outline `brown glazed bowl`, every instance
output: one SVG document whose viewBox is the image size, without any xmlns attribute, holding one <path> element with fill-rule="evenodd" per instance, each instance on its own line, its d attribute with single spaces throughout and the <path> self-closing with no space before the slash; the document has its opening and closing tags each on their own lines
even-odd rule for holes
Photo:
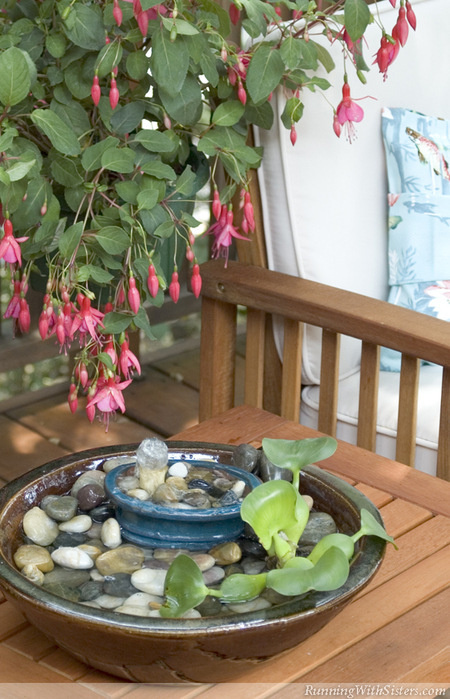
<svg viewBox="0 0 450 699">
<path fill-rule="evenodd" d="M 359 542 L 347 583 L 336 591 L 324 593 L 315 592 L 260 611 L 230 615 L 225 618 L 177 619 L 142 618 L 87 607 L 56 596 L 26 579 L 14 566 L 13 555 L 21 541 L 23 516 L 33 505 L 38 505 L 46 494 L 66 494 L 78 476 L 86 470 L 99 468 L 107 457 L 133 454 L 138 444 L 83 451 L 38 467 L 0 489 L 0 585 L 5 595 L 26 617 L 30 623 L 38 628 L 62 648 L 83 662 L 100 670 L 128 680 L 153 683 L 198 682 L 223 682 L 244 674 L 246 670 L 299 644 L 329 622 L 370 580 L 377 571 L 384 553 L 385 543 L 376 537 L 363 537 Z M 301 491 L 313 497 L 316 509 L 330 513 L 343 533 L 354 533 L 360 528 L 360 508 L 366 508 L 381 522 L 379 512 L 367 498 L 350 485 L 314 466 L 304 468 L 301 477 Z M 233 465 L 233 447 L 200 443 L 169 442 L 169 448 L 182 456 L 192 454 L 224 464 Z"/>
</svg>

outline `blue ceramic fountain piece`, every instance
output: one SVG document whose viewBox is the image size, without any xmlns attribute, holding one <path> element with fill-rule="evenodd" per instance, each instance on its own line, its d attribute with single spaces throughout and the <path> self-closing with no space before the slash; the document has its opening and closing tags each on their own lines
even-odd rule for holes
<svg viewBox="0 0 450 699">
<path fill-rule="evenodd" d="M 115 515 L 121 527 L 123 539 L 142 547 L 177 548 L 192 550 L 207 550 L 218 544 L 235 540 L 244 532 L 244 524 L 240 517 L 240 503 L 215 508 L 193 509 L 178 509 L 146 501 L 142 501 L 123 492 L 117 484 L 118 478 L 132 467 L 135 463 L 125 463 L 110 471 L 105 477 L 105 489 L 115 508 Z M 195 467 L 219 469 L 233 477 L 245 482 L 247 492 L 262 483 L 257 476 L 234 466 L 220 464 L 195 459 Z M 169 459 L 169 465 L 174 462 Z"/>
</svg>

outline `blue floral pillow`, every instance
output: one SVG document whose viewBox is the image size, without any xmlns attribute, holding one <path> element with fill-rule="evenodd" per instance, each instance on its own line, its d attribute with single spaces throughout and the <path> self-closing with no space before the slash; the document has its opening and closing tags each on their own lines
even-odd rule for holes
<svg viewBox="0 0 450 699">
<path fill-rule="evenodd" d="M 390 291 L 388 300 L 393 303 L 450 321 L 450 229 L 450 121 L 428 116 L 401 108 L 385 108 L 382 113 L 382 131 L 386 157 L 389 193 L 389 277 Z M 395 371 L 400 371 L 400 353 L 384 348 L 381 352 L 381 369 Z"/>
</svg>

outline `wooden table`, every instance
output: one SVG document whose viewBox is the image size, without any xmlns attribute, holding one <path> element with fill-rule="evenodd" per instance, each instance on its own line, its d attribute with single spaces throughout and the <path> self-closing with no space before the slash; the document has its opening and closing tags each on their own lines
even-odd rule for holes
<svg viewBox="0 0 450 699">
<path fill-rule="evenodd" d="M 270 660 L 227 685 L 142 686 L 124 682 L 87 667 L 56 647 L 34 628 L 7 601 L 0 602 L 0 698 L 35 696 L 36 686 L 28 683 L 46 683 L 46 697 L 73 697 L 148 697 L 228 697 L 231 691 L 233 697 L 299 696 L 311 694 L 309 687 L 321 683 L 337 685 L 377 683 L 386 696 L 395 683 L 425 683 L 423 687 L 443 691 L 450 682 L 450 484 L 399 464 L 341 442 L 335 455 L 326 461 L 326 468 L 352 482 L 379 507 L 388 532 L 395 537 L 398 551 L 388 547 L 385 559 L 373 581 L 330 623 L 307 641 L 275 660 Z M 242 406 L 176 435 L 175 439 L 239 444 L 246 442 L 259 446 L 263 437 L 297 439 L 318 435 L 314 431 L 261 410 Z"/>
</svg>

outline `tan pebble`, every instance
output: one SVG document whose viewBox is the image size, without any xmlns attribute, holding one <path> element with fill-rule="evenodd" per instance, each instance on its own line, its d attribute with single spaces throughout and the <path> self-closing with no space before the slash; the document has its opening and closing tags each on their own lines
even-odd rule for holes
<svg viewBox="0 0 450 699">
<path fill-rule="evenodd" d="M 82 544 L 76 547 L 77 548 L 83 551 L 89 555 L 91 559 L 95 561 L 102 552 L 102 550 L 98 547 L 94 545 L 85 543 L 87 544 Z"/>
<path fill-rule="evenodd" d="M 145 490 L 151 495 L 155 492 L 156 488 L 165 481 L 165 477 L 167 470 L 167 466 L 159 469 L 153 469 L 144 467 L 140 467 L 139 472 L 139 484 L 141 488 Z"/>
<path fill-rule="evenodd" d="M 36 566 L 41 571 L 45 573 L 51 571 L 55 566 L 48 550 L 40 546 L 33 544 L 24 544 L 18 548 L 14 555 L 14 561 L 17 567 L 21 569 L 30 564 Z"/>
<path fill-rule="evenodd" d="M 228 565 L 240 561 L 242 557 L 242 552 L 239 546 L 236 542 L 226 542 L 218 545 L 209 551 L 209 554 L 214 557 L 216 563 L 220 565 Z"/>
<path fill-rule="evenodd" d="M 49 546 L 56 538 L 60 531 L 57 523 L 53 520 L 40 508 L 35 506 L 26 512 L 23 518 L 22 525 L 26 536 L 37 545 L 44 546 Z"/>
<path fill-rule="evenodd" d="M 138 499 L 142 501 L 144 501 L 148 500 L 150 496 L 148 492 L 141 488 L 136 488 L 129 490 L 127 494 L 131 497 L 137 498 Z"/>
<path fill-rule="evenodd" d="M 120 527 L 116 519 L 112 518 L 109 518 L 102 524 L 100 537 L 105 546 L 109 548 L 115 548 L 119 546 L 122 542 L 121 536 Z"/>
<path fill-rule="evenodd" d="M 135 546 L 125 544 L 114 549 L 103 553 L 97 557 L 95 562 L 97 570 L 104 576 L 113 575 L 117 573 L 126 573 L 130 574 L 141 568 L 144 561 L 144 554 L 142 550 Z"/>
<path fill-rule="evenodd" d="M 85 485 L 94 483 L 99 484 L 103 486 L 106 472 L 93 469 L 85 472 L 79 476 L 73 485 L 70 494 L 75 498 L 79 490 Z"/>
<path fill-rule="evenodd" d="M 132 616 L 149 617 L 150 615 L 150 610 L 142 606 L 138 606 L 128 605 L 125 604 L 115 608 L 114 611 L 120 613 L 134 615 Z"/>
<path fill-rule="evenodd" d="M 22 574 L 33 583 L 40 585 L 44 582 L 45 575 L 36 565 L 30 564 L 26 564 L 22 569 Z"/>
<path fill-rule="evenodd" d="M 308 506 L 309 510 L 311 510 L 314 502 L 312 497 L 308 495 L 302 495 L 302 497 L 305 501 Z"/>
<path fill-rule="evenodd" d="M 162 560 L 170 562 L 174 560 L 179 554 L 183 553 L 188 555 L 189 551 L 186 549 L 155 549 L 153 555 L 154 558 L 158 560 Z"/>
<path fill-rule="evenodd" d="M 123 456 L 111 457 L 104 462 L 102 466 L 102 470 L 107 473 L 120 465 L 127 463 L 131 466 L 135 460 L 134 456 L 128 455 L 121 455 Z"/>
<path fill-rule="evenodd" d="M 186 481 L 184 478 L 177 476 L 171 476 L 166 479 L 166 484 L 183 491 L 186 491 L 188 488 Z"/>
<path fill-rule="evenodd" d="M 203 572 L 207 571 L 215 565 L 215 561 L 214 557 L 208 554 L 204 553 L 192 553 L 192 551 L 189 555 L 197 564 L 200 570 Z"/>
</svg>

